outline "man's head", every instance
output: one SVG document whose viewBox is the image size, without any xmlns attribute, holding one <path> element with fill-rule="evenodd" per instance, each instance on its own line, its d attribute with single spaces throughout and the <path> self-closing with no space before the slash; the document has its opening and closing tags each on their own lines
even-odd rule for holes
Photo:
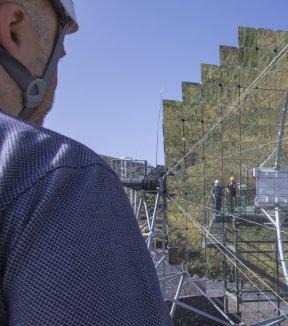
<svg viewBox="0 0 288 326">
<path fill-rule="evenodd" d="M 52 54 L 57 52 L 55 44 L 63 30 L 63 24 L 60 25 L 59 10 L 56 15 L 56 3 L 68 5 L 70 0 L 55 1 L 49 0 L 0 0 L 0 45 L 5 52 L 11 57 L 21 63 L 27 71 L 26 75 L 31 76 L 32 80 L 37 76 L 42 77 Z M 3 67 L 3 58 L 0 58 L 0 106 L 4 111 L 18 117 L 23 108 L 23 88 L 19 87 L 19 76 L 23 75 L 17 75 L 18 81 L 13 78 L 13 67 L 12 74 Z M 46 84 L 49 86 L 41 103 L 28 119 L 35 123 L 41 123 L 52 105 L 55 90 L 57 82 L 57 72 L 52 63 L 51 68 L 52 73 L 51 80 Z M 60 41 L 60 52 L 56 55 L 55 68 L 59 58 L 65 54 Z M 63 12 L 67 17 L 67 13 L 62 5 Z M 14 61 L 14 67 L 19 68 Z M 34 88 L 32 93 L 36 93 Z M 31 80 L 28 79 L 28 85 Z"/>
</svg>

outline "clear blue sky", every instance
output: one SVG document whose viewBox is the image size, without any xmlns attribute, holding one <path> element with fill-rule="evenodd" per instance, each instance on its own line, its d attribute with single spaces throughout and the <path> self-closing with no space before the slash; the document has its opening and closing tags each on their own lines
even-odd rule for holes
<svg viewBox="0 0 288 326">
<path fill-rule="evenodd" d="M 164 87 L 164 98 L 181 99 L 181 81 L 200 81 L 200 63 L 219 64 L 219 45 L 237 45 L 237 26 L 244 26 L 288 30 L 288 0 L 128 0 L 74 0 L 80 25 L 79 33 L 67 38 L 66 43 L 67 57 L 61 61 L 59 72 L 59 84 L 54 108 L 47 119 L 46 127 L 64 134 L 83 143 L 98 153 L 117 157 L 130 156 L 140 159 L 147 159 L 151 163 L 155 163 L 156 132 L 161 88 Z M 163 150 L 161 145 L 160 150 L 160 162 L 163 162 Z M 160 144 L 163 143 L 161 130 Z"/>
</svg>

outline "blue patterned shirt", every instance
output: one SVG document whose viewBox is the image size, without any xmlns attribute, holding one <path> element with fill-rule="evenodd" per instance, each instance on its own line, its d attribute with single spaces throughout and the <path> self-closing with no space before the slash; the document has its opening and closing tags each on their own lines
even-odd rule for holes
<svg viewBox="0 0 288 326">
<path fill-rule="evenodd" d="M 0 325 L 23 326 L 83 326 L 118 326 L 154 326 L 171 324 L 169 316 L 166 312 L 152 260 L 143 240 L 128 200 L 116 175 L 98 155 L 79 143 L 47 129 L 26 123 L 0 112 Z"/>
</svg>

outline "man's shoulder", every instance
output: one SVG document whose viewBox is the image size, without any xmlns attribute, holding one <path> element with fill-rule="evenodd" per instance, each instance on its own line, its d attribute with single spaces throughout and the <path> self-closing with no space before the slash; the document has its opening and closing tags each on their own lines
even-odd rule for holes
<svg viewBox="0 0 288 326">
<path fill-rule="evenodd" d="M 9 197 L 9 198 L 32 184 L 51 171 L 62 168 L 67 168 L 80 169 L 86 167 L 93 166 L 111 172 L 110 168 L 104 160 L 97 154 L 82 144 L 78 142 L 53 131 L 20 120 L 0 112 L 0 158 L 1 162 L 0 169 L 0 198 Z"/>
</svg>

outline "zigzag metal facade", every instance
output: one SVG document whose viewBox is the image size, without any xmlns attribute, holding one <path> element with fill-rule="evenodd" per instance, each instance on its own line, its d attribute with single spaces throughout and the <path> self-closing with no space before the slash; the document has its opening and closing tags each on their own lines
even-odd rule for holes
<svg viewBox="0 0 288 326">
<path fill-rule="evenodd" d="M 230 177 L 235 176 L 241 190 L 243 185 L 247 192 L 243 206 L 253 206 L 253 192 L 255 184 L 252 174 L 252 168 L 260 165 L 271 153 L 275 147 L 275 143 L 284 96 L 288 83 L 288 52 L 283 53 L 277 62 L 268 68 L 261 80 L 247 95 L 243 96 L 251 84 L 288 43 L 288 32 L 240 27 L 238 31 L 239 39 L 239 47 L 220 46 L 220 65 L 201 64 L 201 84 L 188 82 L 183 82 L 182 87 L 183 96 L 181 101 L 175 101 L 167 100 L 163 101 L 164 121 L 164 139 L 166 168 L 172 168 L 182 157 L 186 157 L 174 171 L 174 176 L 168 178 L 168 191 L 176 196 L 185 208 L 199 221 L 204 225 L 208 226 L 212 219 L 211 204 L 211 189 L 215 180 L 219 179 L 224 185 L 228 183 Z M 179 247 L 179 251 L 173 250 L 175 257 L 171 256 L 171 263 L 188 258 L 183 250 L 184 247 L 202 247 L 203 236 L 174 206 L 170 204 L 170 247 Z M 250 240 L 255 232 L 250 225 L 241 230 L 241 238 L 244 242 Z M 189 151 L 217 122 L 217 127 L 188 155 Z M 276 290 L 281 282 L 281 274 L 275 285 L 272 278 L 270 282 Z M 240 237 L 233 230 L 232 241 L 235 250 L 235 239 Z M 268 253 L 262 253 L 258 246 L 254 251 L 265 258 Z M 261 235 L 257 235 L 259 244 L 263 240 Z M 272 252 L 269 258 L 272 262 L 275 257 Z M 248 253 L 242 247 L 243 257 Z M 279 273 L 277 262 L 275 272 L 270 273 Z M 231 107 L 240 96 L 241 100 Z M 183 243 L 178 239 L 182 233 Z M 266 230 L 261 234 L 266 237 Z M 286 156 L 283 163 L 287 164 Z"/>
<path fill-rule="evenodd" d="M 183 96 L 182 101 L 164 101 L 164 129 L 166 165 L 171 168 L 193 145 L 207 131 L 224 115 L 228 108 L 246 89 L 273 58 L 288 42 L 288 33 L 259 29 L 239 28 L 239 47 L 220 46 L 220 66 L 201 64 L 202 84 L 183 82 Z M 223 151 L 224 156 L 255 146 L 268 140 L 274 140 L 276 133 L 285 90 L 288 82 L 288 55 L 273 69 L 267 73 L 263 81 L 237 107 L 235 111 L 223 120 L 222 126 L 213 132 L 210 139 L 185 160 L 185 167 L 203 163 L 207 160 L 220 159 Z M 219 175 L 219 161 L 216 170 L 213 165 L 208 167 L 203 165 L 192 169 L 188 176 L 209 179 Z M 232 158 L 232 162 L 224 160 L 224 169 L 223 179 L 232 172 L 239 174 L 239 168 L 232 166 L 237 159 Z M 260 154 L 263 158 L 270 150 L 264 150 Z M 251 159 L 255 160 L 254 152 Z M 247 156 L 242 159 L 249 159 Z"/>
</svg>

